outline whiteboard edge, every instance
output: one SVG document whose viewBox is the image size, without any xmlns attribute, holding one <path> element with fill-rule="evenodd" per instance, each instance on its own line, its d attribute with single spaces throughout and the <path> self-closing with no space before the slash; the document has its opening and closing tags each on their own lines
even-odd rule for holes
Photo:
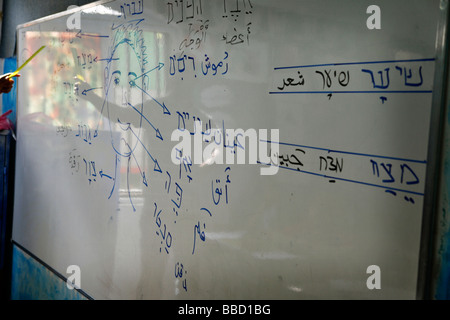
<svg viewBox="0 0 450 320">
<path fill-rule="evenodd" d="M 434 294 L 433 290 L 435 278 L 436 267 L 434 263 L 437 242 L 436 237 L 437 225 L 439 218 L 440 181 L 442 172 L 443 154 L 444 130 L 447 119 L 444 115 L 447 111 L 447 102 L 449 98 L 447 91 L 450 84 L 449 80 L 450 62 L 448 57 L 450 36 L 449 31 L 450 8 L 448 0 L 440 0 L 440 14 L 437 29 L 435 51 L 436 49 L 436 59 L 432 101 L 430 119 L 430 123 L 428 143 L 427 166 L 425 186 L 425 194 L 422 219 L 418 274 L 417 278 L 416 299 L 420 300 L 427 299 L 433 299 Z"/>
<path fill-rule="evenodd" d="M 20 29 L 32 26 L 36 24 L 46 22 L 47 20 L 51 20 L 62 17 L 69 14 L 73 14 L 73 13 L 93 7 L 107 3 L 115 1 L 116 0 L 98 0 L 100 1 L 93 2 L 82 6 L 57 13 L 50 15 L 34 20 L 21 24 L 16 27 L 16 32 Z"/>
</svg>

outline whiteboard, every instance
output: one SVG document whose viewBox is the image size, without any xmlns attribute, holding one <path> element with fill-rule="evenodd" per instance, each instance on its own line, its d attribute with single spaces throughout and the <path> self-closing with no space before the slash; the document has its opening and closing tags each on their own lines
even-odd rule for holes
<svg viewBox="0 0 450 320">
<path fill-rule="evenodd" d="M 13 240 L 65 277 L 69 266 L 78 265 L 81 271 L 80 288 L 94 299 L 415 299 L 427 161 L 429 123 L 436 58 L 435 47 L 440 1 L 312 1 L 202 0 L 136 1 L 102 1 L 18 26 L 18 66 L 43 45 L 47 47 L 21 71 L 18 87 L 17 149 Z M 369 29 L 367 8 L 376 2 L 381 10 L 381 29 Z M 368 288 L 379 280 L 382 289 Z"/>
</svg>

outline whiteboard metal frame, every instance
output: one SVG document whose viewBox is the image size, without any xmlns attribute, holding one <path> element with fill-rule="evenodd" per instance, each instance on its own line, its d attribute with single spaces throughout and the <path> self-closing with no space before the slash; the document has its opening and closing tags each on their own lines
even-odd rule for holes
<svg viewBox="0 0 450 320">
<path fill-rule="evenodd" d="M 419 258 L 419 266 L 416 299 L 433 299 L 433 290 L 435 279 L 434 274 L 439 271 L 433 263 L 437 242 L 437 225 L 440 212 L 439 208 L 440 190 L 439 182 L 442 173 L 443 157 L 444 131 L 446 120 L 446 115 L 448 96 L 447 92 L 450 90 L 448 78 L 449 68 L 448 46 L 449 36 L 449 4 L 448 0 L 440 0 L 440 15 L 437 27 L 436 42 L 436 59 L 431 111 L 427 160 L 427 169 L 425 185 L 425 192 L 422 222 L 421 240 Z"/>
</svg>

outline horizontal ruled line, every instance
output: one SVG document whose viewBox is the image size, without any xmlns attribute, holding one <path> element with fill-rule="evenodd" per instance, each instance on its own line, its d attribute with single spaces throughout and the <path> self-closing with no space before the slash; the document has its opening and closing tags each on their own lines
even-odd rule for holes
<svg viewBox="0 0 450 320">
<path fill-rule="evenodd" d="M 304 65 L 295 66 L 277 67 L 273 70 L 292 69 L 305 68 L 318 67 L 335 66 L 356 65 L 376 64 L 391 63 L 413 62 L 425 62 L 434 61 L 437 59 L 433 58 L 426 58 L 424 59 L 417 59 L 395 60 L 373 61 L 363 62 L 359 62 L 337 63 L 322 64 Z"/>
<path fill-rule="evenodd" d="M 388 90 L 384 91 L 382 90 L 379 90 L 375 91 L 272 91 L 268 93 L 271 94 L 330 94 L 345 93 L 349 94 L 360 93 L 431 93 L 434 91 L 430 90 Z"/>
<path fill-rule="evenodd" d="M 364 185 L 374 187 L 401 192 L 411 194 L 422 196 L 424 196 L 424 193 L 417 192 L 398 188 L 388 187 L 390 186 L 381 185 L 355 180 L 336 177 L 308 171 L 281 166 L 278 166 L 279 168 L 294 171 L 300 173 L 304 173 L 321 177 L 328 179 L 332 179 L 342 181 Z M 275 166 L 272 164 L 263 163 L 258 161 L 258 164 L 269 166 Z"/>
<path fill-rule="evenodd" d="M 378 158 L 408 162 L 425 164 L 428 162 L 425 160 L 419 160 L 403 158 L 387 156 L 384 156 L 372 154 L 359 153 L 355 152 L 342 151 L 325 148 L 316 147 L 296 144 L 280 142 L 267 140 L 262 140 L 261 138 L 261 142 L 277 144 L 297 147 L 306 148 L 325 151 L 329 153 L 336 153 L 352 155 L 369 157 L 374 158 Z"/>
</svg>

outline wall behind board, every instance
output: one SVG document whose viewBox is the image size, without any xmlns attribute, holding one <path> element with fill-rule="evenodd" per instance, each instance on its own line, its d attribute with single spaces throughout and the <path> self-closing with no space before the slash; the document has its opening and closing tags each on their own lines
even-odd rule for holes
<svg viewBox="0 0 450 320">
<path fill-rule="evenodd" d="M 15 32 L 18 25 L 66 10 L 68 6 L 75 5 L 81 6 L 95 1 L 89 0 L 1 0 L 0 5 L 2 7 L 1 28 L 0 26 L 1 34 L 0 57 L 5 58 L 16 56 L 16 36 Z"/>
<path fill-rule="evenodd" d="M 142 1 L 105 1 L 19 26 L 17 32 L 19 65 L 43 45 L 47 46 L 22 72 L 18 84 L 18 129 L 13 240 L 62 275 L 73 265 L 81 267 L 81 289 L 95 299 L 329 299 L 411 299 L 416 298 L 430 118 L 436 58 L 435 46 L 440 12 L 439 1 L 375 1 L 381 9 L 381 29 L 368 29 L 366 10 L 374 1 Z M 377 284 L 377 273 L 381 273 L 381 289 L 373 289 L 370 284 Z"/>
<path fill-rule="evenodd" d="M 13 259 L 11 285 L 11 300 L 86 300 L 86 298 L 76 290 L 69 290 L 65 280 L 58 277 L 41 263 L 28 254 L 22 249 L 17 246 L 13 246 Z"/>
</svg>

